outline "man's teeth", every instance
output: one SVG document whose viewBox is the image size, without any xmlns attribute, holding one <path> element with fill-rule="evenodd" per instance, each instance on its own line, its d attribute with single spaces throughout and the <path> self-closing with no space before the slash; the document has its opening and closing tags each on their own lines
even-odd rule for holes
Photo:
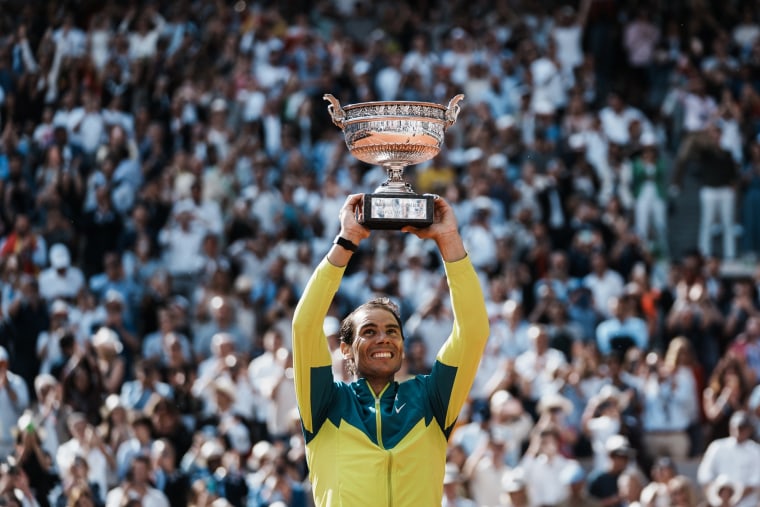
<svg viewBox="0 0 760 507">
<path fill-rule="evenodd" d="M 373 358 L 389 358 L 393 355 L 389 352 L 377 352 L 372 355 Z"/>
</svg>

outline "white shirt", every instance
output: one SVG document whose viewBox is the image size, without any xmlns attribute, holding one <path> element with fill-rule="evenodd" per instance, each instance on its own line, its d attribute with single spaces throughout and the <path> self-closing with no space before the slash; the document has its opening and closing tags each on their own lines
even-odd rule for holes
<svg viewBox="0 0 760 507">
<path fill-rule="evenodd" d="M 581 24 L 561 27 L 557 26 L 552 30 L 551 35 L 556 44 L 557 52 L 557 57 L 562 68 L 562 73 L 566 80 L 566 84 L 572 85 L 574 82 L 573 70 L 583 62 L 583 52 L 581 44 L 583 30 Z"/>
<path fill-rule="evenodd" d="M 84 284 L 84 277 L 80 269 L 75 267 L 67 267 L 62 276 L 56 269 L 51 267 L 41 272 L 39 276 L 39 288 L 41 296 L 49 302 L 59 297 L 68 298 L 72 299 L 77 295 Z"/>
<path fill-rule="evenodd" d="M 612 269 L 607 269 L 603 275 L 599 276 L 593 272 L 584 277 L 582 285 L 591 290 L 594 306 L 598 311 L 607 317 L 611 316 L 608 305 L 611 298 L 620 296 L 623 292 L 624 288 L 624 281 L 621 275 Z"/>
<path fill-rule="evenodd" d="M 8 386 L 14 391 L 17 398 L 15 403 L 12 401 L 7 387 L 0 388 L 0 456 L 6 457 L 14 451 L 15 433 L 16 424 L 18 419 L 29 405 L 29 393 L 25 382 L 22 377 L 9 371 L 7 373 Z"/>
<path fill-rule="evenodd" d="M 646 120 L 641 111 L 631 107 L 625 107 L 622 111 L 618 112 L 609 107 L 604 107 L 599 114 L 603 131 L 609 140 L 619 144 L 626 144 L 630 141 L 629 126 L 635 119 L 641 122 L 646 125 Z"/>
<path fill-rule="evenodd" d="M 543 454 L 536 457 L 528 456 L 524 457 L 520 465 L 524 469 L 528 495 L 533 505 L 558 505 L 568 497 L 568 487 L 558 480 L 562 471 L 574 462 L 558 454 L 550 459 Z"/>
<path fill-rule="evenodd" d="M 760 444 L 751 440 L 740 443 L 733 437 L 728 437 L 714 440 L 706 449 L 697 471 L 697 481 L 704 486 L 711 482 L 721 474 L 726 474 L 734 481 L 742 486 L 756 488 L 760 487 Z M 760 503 L 760 493 L 756 491 L 736 505 L 739 507 L 757 507 Z"/>
<path fill-rule="evenodd" d="M 494 466 L 493 461 L 490 456 L 480 460 L 475 467 L 470 479 L 470 489 L 472 493 L 473 499 L 478 506 L 483 507 L 496 507 L 500 505 L 501 487 L 502 479 L 509 471 L 509 467 L 503 465 L 499 467 Z"/>
<path fill-rule="evenodd" d="M 650 375 L 644 384 L 643 393 L 644 410 L 642 417 L 642 425 L 645 431 L 685 431 L 692 421 L 696 399 L 696 390 L 692 379 L 691 383 L 684 381 L 687 377 L 679 374 L 678 380 L 668 379 L 661 382 L 657 375 Z"/>
<path fill-rule="evenodd" d="M 141 507 L 169 507 L 169 503 L 164 493 L 154 488 L 149 487 L 141 499 Z M 106 500 L 106 507 L 119 507 L 125 504 L 124 502 L 125 498 L 133 498 L 130 493 L 125 492 L 123 488 L 120 486 L 109 491 Z"/>
<path fill-rule="evenodd" d="M 683 98 L 684 108 L 684 115 L 683 124 L 686 131 L 691 132 L 698 132 L 704 130 L 709 122 L 717 111 L 717 105 L 713 98 L 709 96 L 702 97 L 694 94 L 688 94 Z"/>
<path fill-rule="evenodd" d="M 83 150 L 89 154 L 94 154 L 103 142 L 106 134 L 106 125 L 101 111 L 92 111 L 84 114 L 79 127 L 79 139 Z"/>
<path fill-rule="evenodd" d="M 552 384 L 552 380 L 550 376 L 550 372 L 554 372 L 559 367 L 567 363 L 564 354 L 558 350 L 550 348 L 542 355 L 538 356 L 535 350 L 531 349 L 518 356 L 515 362 L 515 371 L 524 379 L 531 382 L 532 387 L 530 395 L 530 399 L 537 400 L 548 391 Z"/>
<path fill-rule="evenodd" d="M 159 242 L 165 246 L 164 255 L 164 260 L 169 271 L 172 275 L 193 274 L 199 272 L 203 264 L 203 258 L 201 254 L 201 246 L 206 232 L 205 228 L 192 226 L 185 230 L 177 226 L 161 230 L 159 237 Z"/>
</svg>

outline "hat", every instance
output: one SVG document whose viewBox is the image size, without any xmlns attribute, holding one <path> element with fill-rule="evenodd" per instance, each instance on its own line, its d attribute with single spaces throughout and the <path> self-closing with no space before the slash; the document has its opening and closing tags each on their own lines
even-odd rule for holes
<svg viewBox="0 0 760 507">
<path fill-rule="evenodd" d="M 445 468 L 443 483 L 444 485 L 449 484 L 461 482 L 462 479 L 459 468 L 456 464 L 452 463 L 446 463 Z"/>
<path fill-rule="evenodd" d="M 741 410 L 735 412 L 731 417 L 729 422 L 731 428 L 750 428 L 753 426 L 751 418 L 747 412 Z"/>
<path fill-rule="evenodd" d="M 730 505 L 735 505 L 739 500 L 743 492 L 743 487 L 739 484 L 731 479 L 728 475 L 721 474 L 708 485 L 705 494 L 709 505 L 714 506 L 722 506 L 722 501 L 720 494 L 721 490 L 728 488 L 732 491 Z"/>
<path fill-rule="evenodd" d="M 216 439 L 212 439 L 203 443 L 200 449 L 200 454 L 203 459 L 206 460 L 216 457 L 218 458 L 222 457 L 224 453 L 224 449 L 220 443 Z"/>
<path fill-rule="evenodd" d="M 546 99 L 537 99 L 533 105 L 533 110 L 535 114 L 540 115 L 553 115 L 556 110 L 555 106 L 550 100 Z"/>
<path fill-rule="evenodd" d="M 177 216 L 187 213 L 191 213 L 195 210 L 195 206 L 190 199 L 182 199 L 175 204 L 174 209 L 174 215 Z"/>
<path fill-rule="evenodd" d="M 611 402 L 619 406 L 621 403 L 621 393 L 619 389 L 613 385 L 607 384 L 602 387 L 599 391 L 596 397 L 600 403 L 607 402 Z"/>
<path fill-rule="evenodd" d="M 69 268 L 71 260 L 68 248 L 64 244 L 58 243 L 52 246 L 49 253 L 50 261 L 51 266 L 56 269 Z"/>
<path fill-rule="evenodd" d="M 250 292 L 253 287 L 253 281 L 250 276 L 244 275 L 239 275 L 234 282 L 234 288 L 236 292 L 241 293 L 246 293 Z"/>
<path fill-rule="evenodd" d="M 630 457 L 632 450 L 629 440 L 623 435 L 616 434 L 609 437 L 605 443 L 605 449 L 608 454 L 614 456 L 619 456 Z"/>
<path fill-rule="evenodd" d="M 105 305 L 113 304 L 117 304 L 124 305 L 125 302 L 124 297 L 118 290 L 114 289 L 108 289 L 104 295 L 103 300 Z"/>
<path fill-rule="evenodd" d="M 526 483 L 522 469 L 518 468 L 515 468 L 503 475 L 501 483 L 503 491 L 507 493 L 519 492 L 526 488 Z"/>
<path fill-rule="evenodd" d="M 119 395 L 117 394 L 111 394 L 105 399 L 104 406 L 106 415 L 110 414 L 118 408 L 126 409 L 125 405 L 123 404 Z"/>
<path fill-rule="evenodd" d="M 222 112 L 227 110 L 227 103 L 225 99 L 221 98 L 216 98 L 211 102 L 210 107 L 210 108 L 212 112 Z"/>
<path fill-rule="evenodd" d="M 42 398 L 41 394 L 43 389 L 50 387 L 54 387 L 58 385 L 58 380 L 52 375 L 48 373 L 41 373 L 35 377 L 34 382 L 34 389 L 37 394 L 38 398 Z"/>
<path fill-rule="evenodd" d="M 505 169 L 508 164 L 508 160 L 507 156 L 502 153 L 495 153 L 490 155 L 487 162 L 488 169 Z"/>
<path fill-rule="evenodd" d="M 69 310 L 69 306 L 65 301 L 60 299 L 56 299 L 51 306 L 50 314 L 53 315 L 64 314 L 68 314 Z"/>
<path fill-rule="evenodd" d="M 567 414 L 573 413 L 573 406 L 571 401 L 567 398 L 558 393 L 550 393 L 542 396 L 539 401 L 537 409 L 540 414 L 554 409 L 558 409 Z"/>
<path fill-rule="evenodd" d="M 490 211 L 492 207 L 492 202 L 490 198 L 486 196 L 479 196 L 474 198 L 472 202 L 473 208 L 477 211 Z"/>
<path fill-rule="evenodd" d="M 123 350 L 123 346 L 116 332 L 107 327 L 101 327 L 92 338 L 92 343 L 95 348 L 110 347 L 118 354 Z"/>
<path fill-rule="evenodd" d="M 233 335 L 229 333 L 225 332 L 218 332 L 212 336 L 212 350 L 216 349 L 224 344 L 233 344 L 235 343 Z"/>
<path fill-rule="evenodd" d="M 229 398 L 234 401 L 236 397 L 236 386 L 229 378 L 225 376 L 221 376 L 214 381 L 213 385 L 214 391 L 224 394 Z"/>
<path fill-rule="evenodd" d="M 573 133 L 568 138 L 568 143 L 569 147 L 573 150 L 580 150 L 586 147 L 586 139 L 584 133 Z"/>
</svg>

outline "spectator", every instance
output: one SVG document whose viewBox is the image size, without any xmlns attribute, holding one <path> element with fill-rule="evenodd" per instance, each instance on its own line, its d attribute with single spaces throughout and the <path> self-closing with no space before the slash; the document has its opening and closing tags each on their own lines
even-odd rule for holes
<svg viewBox="0 0 760 507">
<path fill-rule="evenodd" d="M 463 480 L 459 471 L 459 467 L 453 463 L 446 463 L 443 483 L 444 491 L 442 502 L 442 507 L 475 507 L 477 504 L 463 495 Z"/>
<path fill-rule="evenodd" d="M 611 435 L 605 443 L 605 449 L 610 457 L 610 461 L 607 468 L 593 473 L 589 478 L 589 482 L 588 486 L 591 497 L 604 505 L 615 507 L 620 507 L 624 505 L 624 500 L 620 494 L 618 481 L 621 475 L 628 469 L 629 463 L 633 450 L 624 436 L 618 435 Z"/>
<path fill-rule="evenodd" d="M 501 483 L 503 494 L 504 504 L 509 507 L 526 507 L 533 505 L 529 500 L 526 481 L 524 477 L 524 473 L 521 469 L 517 468 L 511 471 L 504 477 Z"/>
<path fill-rule="evenodd" d="M 696 478 L 704 489 L 711 488 L 721 475 L 725 474 L 733 480 L 741 490 L 741 500 L 736 507 L 749 507 L 757 504 L 760 479 L 755 464 L 760 462 L 760 445 L 751 439 L 753 432 L 753 426 L 748 414 L 744 411 L 737 411 L 732 415 L 729 425 L 730 436 L 715 440 L 708 446 L 700 462 Z"/>
<path fill-rule="evenodd" d="M 163 439 L 154 441 L 151 448 L 151 467 L 153 474 L 156 489 L 162 492 L 168 500 L 171 507 L 184 507 L 187 503 L 189 495 L 189 482 L 187 476 L 176 468 L 176 461 L 175 450 L 172 444 L 168 440 Z"/>
<path fill-rule="evenodd" d="M 67 423 L 68 429 L 71 436 L 70 440 L 62 443 L 58 449 L 55 458 L 55 464 L 59 470 L 70 470 L 72 466 L 76 464 L 77 457 L 84 457 L 84 464 L 87 468 L 87 481 L 93 483 L 94 491 L 101 499 L 105 499 L 105 495 L 107 491 L 107 481 L 108 471 L 114 467 L 113 454 L 105 446 L 104 442 L 100 439 L 94 427 L 88 423 L 84 414 L 75 412 L 68 416 Z"/>
<path fill-rule="evenodd" d="M 10 371 L 9 355 L 5 347 L 0 347 L 0 416 L 2 420 L 2 432 L 0 432 L 0 456 L 6 458 L 14 452 L 15 442 L 14 428 L 18 419 L 27 408 L 30 402 L 28 389 L 22 377 Z"/>
<path fill-rule="evenodd" d="M 697 498 L 699 497 L 696 492 L 691 479 L 683 475 L 677 475 L 668 481 L 668 488 L 670 501 L 670 505 L 688 507 L 695 507 L 699 505 Z"/>
<path fill-rule="evenodd" d="M 564 356 L 559 350 L 549 348 L 549 338 L 546 328 L 540 325 L 533 325 L 529 333 L 531 344 L 529 349 L 517 357 L 515 361 L 515 370 L 521 378 L 525 388 L 524 396 L 526 400 L 530 400 L 531 407 L 535 407 L 539 399 L 548 391 L 551 381 L 551 373 L 566 363 Z"/>
<path fill-rule="evenodd" d="M 160 371 L 155 362 L 148 360 L 140 360 L 135 363 L 135 380 L 128 381 L 124 383 L 121 389 L 120 396 L 122 402 L 128 409 L 141 410 L 145 408 L 153 395 L 171 398 L 172 395 L 170 386 L 160 380 Z"/>
<path fill-rule="evenodd" d="M 537 430 L 532 436 L 530 445 L 522 459 L 520 466 L 524 471 L 529 496 L 531 500 L 539 505 L 556 505 L 565 501 L 569 497 L 569 492 L 565 485 L 558 481 L 546 482 L 545 477 L 555 477 L 559 478 L 566 468 L 578 465 L 575 461 L 564 457 L 560 452 L 561 448 L 561 439 L 559 429 L 548 426 Z"/>
<path fill-rule="evenodd" d="M 85 282 L 82 272 L 76 267 L 71 265 L 71 260 L 68 248 L 64 245 L 59 243 L 52 246 L 49 253 L 50 267 L 42 271 L 39 276 L 40 287 L 42 296 L 46 301 L 51 302 L 57 298 L 63 298 L 71 302 L 83 286 Z"/>
<path fill-rule="evenodd" d="M 674 371 L 659 358 L 656 353 L 648 353 L 646 360 L 648 371 L 645 375 L 642 390 L 643 407 L 642 424 L 644 435 L 644 446 L 646 454 L 652 459 L 662 456 L 668 456 L 674 459 L 682 459 L 688 457 L 690 450 L 689 427 L 694 418 L 695 408 L 697 404 L 694 382 L 678 382 L 678 372 Z"/>
<path fill-rule="evenodd" d="M 734 209 L 736 205 L 735 187 L 738 182 L 739 175 L 736 163 L 728 152 L 719 145 L 721 131 L 719 126 L 712 125 L 706 128 L 707 141 L 701 146 L 699 161 L 702 186 L 700 190 L 700 215 L 699 246 L 702 253 L 707 256 L 712 255 L 712 227 L 716 217 L 719 219 L 722 238 L 722 258 L 730 259 L 734 258 L 736 250 Z"/>
<path fill-rule="evenodd" d="M 13 232 L 6 237 L 0 246 L 0 258 L 6 258 L 12 254 L 17 256 L 22 272 L 29 274 L 37 274 L 38 271 L 45 266 L 47 258 L 47 250 L 44 238 L 33 231 L 31 221 L 29 216 L 25 214 L 18 214 L 15 219 L 14 223 Z"/>
<path fill-rule="evenodd" d="M 508 436 L 497 427 L 492 427 L 486 434 L 486 438 L 480 441 L 479 445 L 468 458 L 463 469 L 463 475 L 467 478 L 473 500 L 477 505 L 486 506 L 495 506 L 499 504 L 500 490 L 500 485 L 503 478 L 511 469 L 505 464 L 506 460 L 505 452 L 508 444 Z"/>
<path fill-rule="evenodd" d="M 707 443 L 715 440 L 729 437 L 729 423 L 734 413 L 742 410 L 746 405 L 750 392 L 746 370 L 736 358 L 726 357 L 720 361 L 711 375 L 703 392 L 703 403 L 705 418 L 709 424 L 706 436 Z"/>
<path fill-rule="evenodd" d="M 119 482 L 124 480 L 133 466 L 134 461 L 139 457 L 148 455 L 153 444 L 151 419 L 148 416 L 137 413 L 133 413 L 129 422 L 131 437 L 112 450 L 115 457 L 117 478 Z"/>
<path fill-rule="evenodd" d="M 642 350 L 647 350 L 649 345 L 649 339 L 647 326 L 644 320 L 637 315 L 635 298 L 628 296 L 614 297 L 609 300 L 611 318 L 603 321 L 597 326 L 596 335 L 596 343 L 599 350 L 605 356 L 615 353 L 624 356 L 628 348 L 632 346 Z"/>
<path fill-rule="evenodd" d="M 106 507 L 117 507 L 124 504 L 129 499 L 137 499 L 142 506 L 160 507 L 169 506 L 168 500 L 164 494 L 152 486 L 150 479 L 151 468 L 149 458 L 144 455 L 137 455 L 131 465 L 124 480 L 120 482 L 120 486 L 110 490 L 106 498 Z"/>
<path fill-rule="evenodd" d="M 610 308 L 604 306 L 613 298 L 623 295 L 624 287 L 624 281 L 620 274 L 609 268 L 607 259 L 604 253 L 597 251 L 591 254 L 591 264 L 592 272 L 584 277 L 582 283 L 584 287 L 588 288 L 591 292 L 594 308 L 603 315 L 607 317 L 611 317 Z"/>
</svg>

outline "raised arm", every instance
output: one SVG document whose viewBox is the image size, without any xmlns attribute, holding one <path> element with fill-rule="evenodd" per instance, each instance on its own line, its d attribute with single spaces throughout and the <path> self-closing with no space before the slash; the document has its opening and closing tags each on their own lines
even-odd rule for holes
<svg viewBox="0 0 760 507">
<path fill-rule="evenodd" d="M 339 288 L 346 266 L 359 243 L 369 236 L 369 230 L 357 223 L 354 214 L 362 199 L 362 194 L 348 196 L 340 213 L 341 229 L 338 237 L 343 245 L 334 244 L 312 275 L 296 308 L 293 319 L 293 355 L 295 390 L 302 421 L 306 431 L 314 433 L 320 419 L 318 412 L 328 404 L 331 391 L 328 387 L 333 383 L 332 370 L 332 360 L 323 330 L 323 322 L 332 301 Z"/>
<path fill-rule="evenodd" d="M 457 221 L 452 208 L 441 198 L 435 200 L 435 221 L 430 227 L 423 229 L 408 227 L 402 229 L 424 239 L 434 239 L 443 259 L 449 288 L 454 318 L 452 333 L 439 351 L 433 371 L 431 386 L 437 394 L 436 399 L 442 404 L 438 407 L 445 412 L 444 429 L 448 429 L 455 421 L 468 396 L 489 335 L 489 323 L 482 288 L 475 270 L 470 261 L 459 233 Z"/>
</svg>

